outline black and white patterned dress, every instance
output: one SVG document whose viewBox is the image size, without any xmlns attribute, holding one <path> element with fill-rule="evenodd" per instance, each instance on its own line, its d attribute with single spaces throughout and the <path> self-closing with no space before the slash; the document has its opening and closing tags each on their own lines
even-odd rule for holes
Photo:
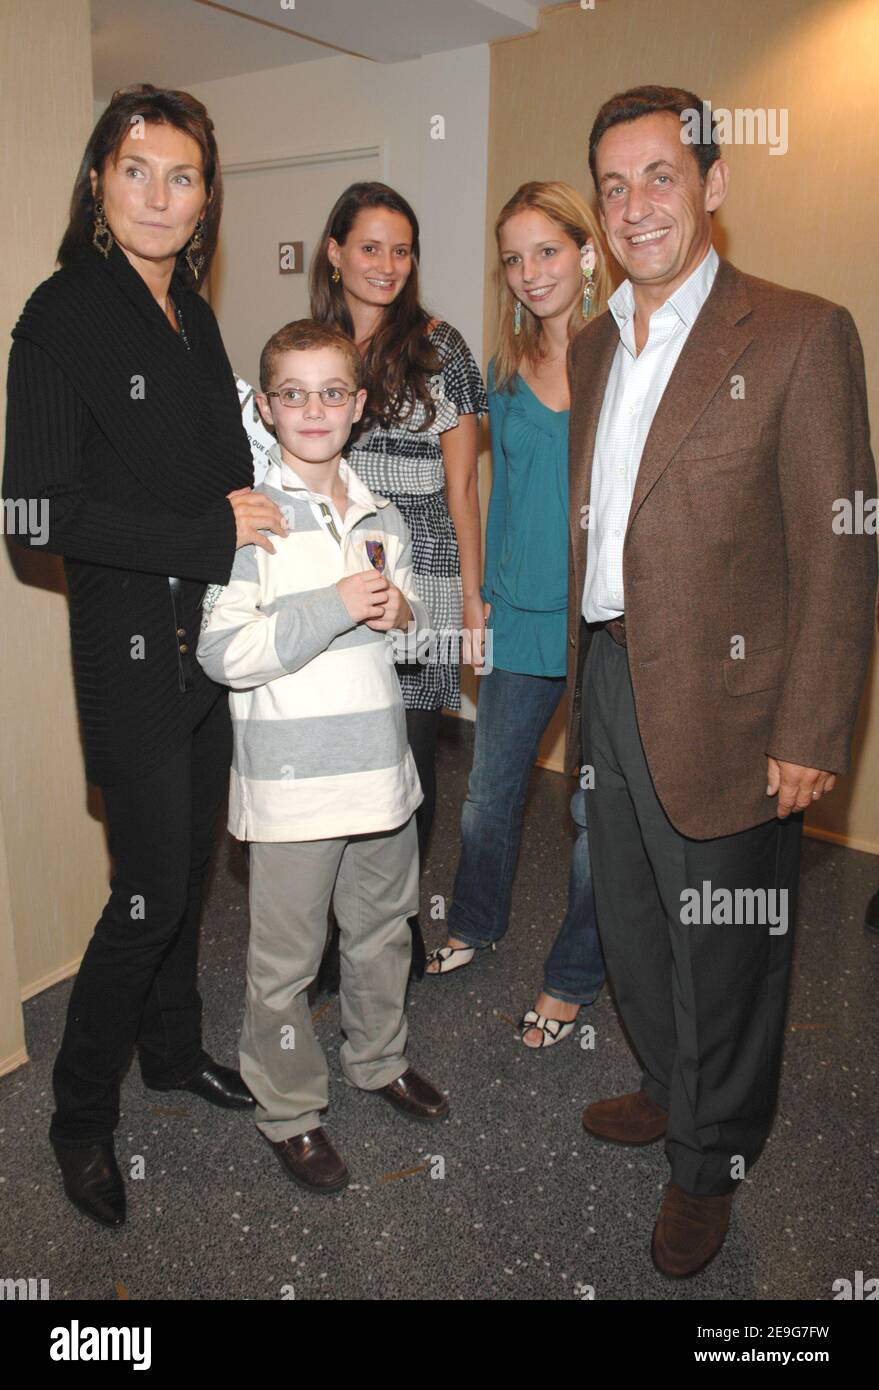
<svg viewBox="0 0 879 1390">
<path fill-rule="evenodd" d="M 389 427 L 380 425 L 364 432 L 345 452 L 346 459 L 367 487 L 398 506 L 411 532 L 416 589 L 430 611 L 434 628 L 441 633 L 459 633 L 463 622 L 459 555 L 456 535 L 446 500 L 444 469 L 440 435 L 457 424 L 459 414 L 487 414 L 488 402 L 480 371 L 462 335 L 449 323 L 439 322 L 428 335 L 442 362 L 441 370 L 428 381 L 437 409 L 435 422 L 425 431 L 418 430 L 426 412 L 420 400 L 409 416 Z M 447 648 L 451 659 L 397 667 L 405 706 L 411 709 L 461 708 L 458 648 L 453 640 Z M 438 641 L 437 652 L 442 659 L 443 641 Z"/>
</svg>

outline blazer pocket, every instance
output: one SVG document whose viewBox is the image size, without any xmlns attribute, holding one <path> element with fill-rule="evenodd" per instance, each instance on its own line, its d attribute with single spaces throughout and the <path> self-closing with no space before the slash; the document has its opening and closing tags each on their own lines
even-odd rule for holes
<svg viewBox="0 0 879 1390">
<path fill-rule="evenodd" d="M 756 449 L 760 444 L 762 433 L 762 427 L 741 430 L 731 429 L 708 431 L 703 428 L 697 433 L 691 433 L 681 443 L 674 457 L 680 459 L 707 459 Z"/>
<path fill-rule="evenodd" d="M 773 646 L 747 654 L 742 658 L 728 658 L 723 661 L 724 684 L 728 693 L 734 696 L 749 694 L 776 688 L 780 684 L 784 660 L 784 644 Z"/>
</svg>

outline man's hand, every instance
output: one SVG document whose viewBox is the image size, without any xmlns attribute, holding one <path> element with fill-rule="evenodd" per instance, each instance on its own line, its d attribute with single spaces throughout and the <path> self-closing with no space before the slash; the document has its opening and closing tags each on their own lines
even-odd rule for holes
<svg viewBox="0 0 879 1390">
<path fill-rule="evenodd" d="M 377 571 L 370 569 L 344 578 L 337 582 L 336 586 L 350 616 L 355 623 L 366 621 L 368 626 L 374 627 L 379 619 L 383 619 L 389 600 L 389 591 L 394 587 Z"/>
<path fill-rule="evenodd" d="M 272 543 L 260 533 L 260 527 L 280 536 L 287 536 L 289 526 L 278 506 L 263 494 L 246 487 L 231 492 L 226 495 L 235 515 L 236 531 L 236 550 L 248 544 L 256 544 L 274 555 L 275 549 Z"/>
<path fill-rule="evenodd" d="M 835 785 L 836 777 L 833 773 L 778 760 L 768 755 L 767 796 L 778 794 L 777 816 L 784 819 L 793 811 L 805 810 L 823 795 L 831 791 Z"/>
<path fill-rule="evenodd" d="M 385 581 L 387 585 L 387 602 L 383 614 L 377 618 L 368 620 L 366 625 L 375 631 L 387 631 L 398 628 L 404 630 L 414 615 L 405 597 L 400 589 L 392 583 Z"/>
</svg>

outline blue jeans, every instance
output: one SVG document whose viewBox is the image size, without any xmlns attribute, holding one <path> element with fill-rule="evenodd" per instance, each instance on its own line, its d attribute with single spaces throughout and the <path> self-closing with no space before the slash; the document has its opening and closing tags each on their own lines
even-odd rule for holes
<svg viewBox="0 0 879 1390">
<path fill-rule="evenodd" d="M 481 678 L 476 722 L 474 759 L 461 819 L 462 847 L 448 920 L 448 935 L 478 948 L 498 941 L 507 930 L 527 786 L 542 736 L 565 691 L 565 678 L 517 674 L 496 667 Z M 585 792 L 578 788 L 571 800 L 571 811 L 579 832 L 571 859 L 567 913 L 544 966 L 544 990 L 555 998 L 583 1005 L 592 1003 L 604 983 L 604 966 L 596 925 L 585 811 Z"/>
</svg>

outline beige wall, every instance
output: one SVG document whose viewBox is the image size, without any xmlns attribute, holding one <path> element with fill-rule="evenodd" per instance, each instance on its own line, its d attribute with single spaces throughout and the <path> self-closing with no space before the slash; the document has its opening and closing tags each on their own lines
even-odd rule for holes
<svg viewBox="0 0 879 1390">
<path fill-rule="evenodd" d="M 788 108 L 789 148 L 785 155 L 770 155 L 765 145 L 725 147 L 732 174 L 731 192 L 718 217 L 718 250 L 744 271 L 844 303 L 854 315 L 864 345 L 873 421 L 879 420 L 879 320 L 875 311 L 877 197 L 879 158 L 875 133 L 879 5 L 873 0 L 599 0 L 592 11 L 575 4 L 543 13 L 537 34 L 493 45 L 486 246 L 487 270 L 495 264 L 493 221 L 506 200 L 524 180 L 563 179 L 594 197 L 587 161 L 588 135 L 595 113 L 604 99 L 630 86 L 649 83 L 687 87 L 717 108 Z M 854 741 L 855 769 L 808 818 L 815 832 L 879 854 L 879 669 L 875 662 Z M 541 748 L 544 765 L 561 768 L 561 711 Z M 486 361 L 491 354 L 491 286 L 486 275 Z"/>
<path fill-rule="evenodd" d="M 106 896 L 107 860 L 102 824 L 89 812 L 71 674 L 67 612 L 60 562 L 46 556 L 30 556 L 7 537 L 0 542 L 0 605 L 4 614 L 3 659 L 0 669 L 0 1072 L 25 1060 L 20 1000 L 71 971 L 79 959 Z M 4 345 L 30 291 L 52 272 L 74 178 L 92 120 L 89 0 L 4 0 L 0 12 L 0 184 L 7 194 L 1 228 L 0 331 Z"/>
</svg>

